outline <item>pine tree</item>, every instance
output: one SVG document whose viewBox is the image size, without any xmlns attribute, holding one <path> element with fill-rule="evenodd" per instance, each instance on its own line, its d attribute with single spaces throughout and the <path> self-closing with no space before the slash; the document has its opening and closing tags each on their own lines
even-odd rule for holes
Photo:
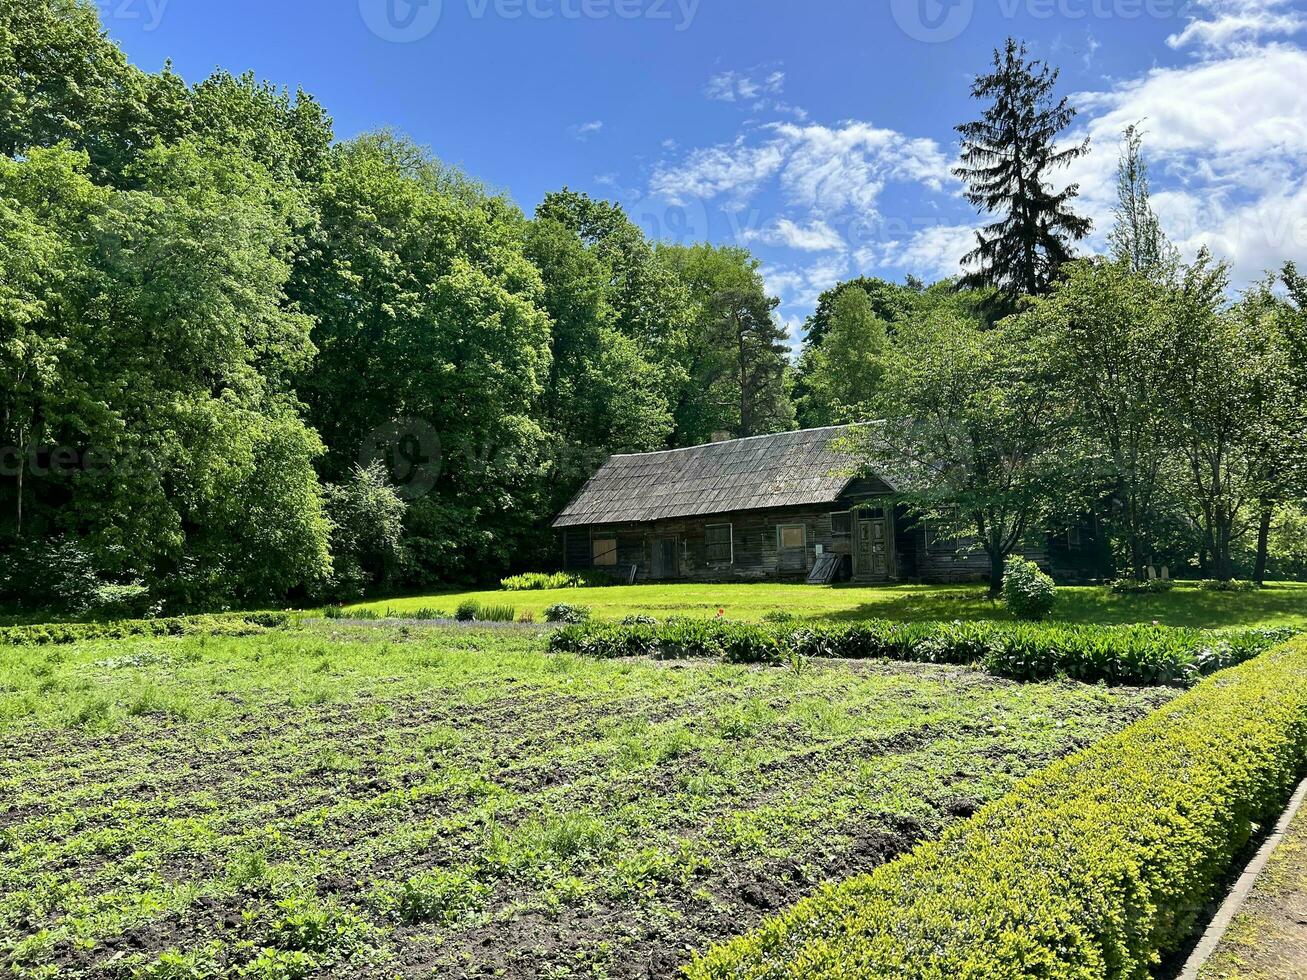
<svg viewBox="0 0 1307 980">
<path fill-rule="evenodd" d="M 1151 206 L 1148 166 L 1142 152 L 1143 134 L 1132 124 L 1124 133 L 1118 173 L 1118 204 L 1114 211 L 1116 222 L 1110 237 L 1113 258 L 1129 267 L 1131 271 L 1146 274 L 1165 274 L 1176 269 L 1180 260 L 1177 251 L 1167 239 Z"/>
<path fill-rule="evenodd" d="M 975 80 L 971 94 L 977 101 L 993 100 L 979 120 L 956 127 L 962 138 L 962 165 L 953 172 L 967 184 L 967 199 L 983 211 L 1001 217 L 978 233 L 978 247 L 963 260 L 965 264 L 979 267 L 963 281 L 969 287 L 996 286 L 1010 295 L 1046 293 L 1060 266 L 1071 258 L 1071 246 L 1089 233 L 1092 223 L 1069 209 L 1080 190 L 1076 183 L 1055 192 L 1048 182 L 1051 172 L 1065 167 L 1089 151 L 1089 139 L 1072 147 L 1058 148 L 1055 141 L 1077 115 L 1065 98 L 1054 103 L 1052 93 L 1060 73 L 1040 60 L 1027 61 L 1027 46 L 1009 38 L 1004 52 L 994 51 L 994 71 Z"/>
</svg>

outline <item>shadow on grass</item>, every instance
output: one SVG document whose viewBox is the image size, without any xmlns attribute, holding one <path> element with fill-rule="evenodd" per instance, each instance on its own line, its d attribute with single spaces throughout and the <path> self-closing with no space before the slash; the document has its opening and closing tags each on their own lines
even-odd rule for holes
<svg viewBox="0 0 1307 980">
<path fill-rule="evenodd" d="M 1059 589 L 1058 601 L 1051 618 L 1071 623 L 1122 624 L 1159 622 L 1164 625 L 1200 628 L 1293 626 L 1307 628 L 1307 583 L 1273 583 L 1256 592 L 1228 593 L 1207 591 L 1185 582 L 1166 595 L 1116 595 L 1101 587 L 1064 587 Z M 1003 604 L 990 601 L 984 588 L 959 589 L 888 592 L 884 599 L 865 602 L 851 608 L 832 611 L 816 618 L 845 622 L 876 618 L 909 621 L 936 620 L 1011 620 Z"/>
</svg>

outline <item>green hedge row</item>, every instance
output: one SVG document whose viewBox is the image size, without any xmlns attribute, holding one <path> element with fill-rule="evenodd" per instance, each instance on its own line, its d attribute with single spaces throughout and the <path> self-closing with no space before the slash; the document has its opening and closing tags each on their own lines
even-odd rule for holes
<svg viewBox="0 0 1307 980">
<path fill-rule="evenodd" d="M 264 612 L 116 621 L 27 625 L 0 628 L 0 646 L 67 644 L 91 640 L 190 635 L 199 634 L 233 636 L 248 635 L 286 626 L 291 616 L 284 612 Z"/>
<path fill-rule="evenodd" d="M 1256 832 L 1272 823 L 1307 770 L 1307 641 L 1296 642 L 1208 680 L 1126 731 L 1048 768 L 936 841 L 865 876 L 827 887 L 749 935 L 711 950 L 687 970 L 690 980 L 844 980 L 894 977 L 903 980 L 985 980 L 1031 978 L 1050 980 L 1146 980 L 1153 965 L 1182 949 L 1203 923 Z"/>
<path fill-rule="evenodd" d="M 1245 661 L 1294 636 L 1293 629 L 1204 631 L 1153 626 L 1106 626 L 985 622 L 905 623 L 874 621 L 845 625 L 748 624 L 717 620 L 671 620 L 662 624 L 632 625 L 584 624 L 561 629 L 551 638 L 551 650 L 604 658 L 647 656 L 661 659 L 718 658 L 737 663 L 780 663 L 792 656 L 856 659 L 881 658 L 904 661 L 981 665 L 995 674 L 1027 681 L 1063 676 L 1087 682 L 1187 685 L 1208 674 Z"/>
</svg>

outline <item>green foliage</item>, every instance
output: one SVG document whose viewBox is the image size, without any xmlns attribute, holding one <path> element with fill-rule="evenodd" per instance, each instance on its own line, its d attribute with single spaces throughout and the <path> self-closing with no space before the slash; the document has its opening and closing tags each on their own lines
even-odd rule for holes
<svg viewBox="0 0 1307 980">
<path fill-rule="evenodd" d="M 1070 259 L 1073 245 L 1087 236 L 1093 223 L 1070 210 L 1079 192 L 1078 184 L 1058 188 L 1054 173 L 1089 152 L 1089 138 L 1074 146 L 1058 147 L 1054 140 L 1073 123 L 1077 111 L 1065 99 L 1055 100 L 1053 93 L 1060 73 L 1041 60 L 1027 61 L 1027 46 L 1009 38 L 1003 51 L 994 51 L 993 72 L 975 78 L 971 97 L 987 103 L 981 119 L 956 127 L 962 138 L 961 164 L 954 173 L 967 184 L 966 196 L 971 203 L 997 219 L 978 233 L 977 247 L 963 262 L 978 267 L 965 280 L 969 286 L 997 286 L 1011 295 L 1039 295 L 1049 288 L 1062 264 Z"/>
<path fill-rule="evenodd" d="M 0 627 L 0 646 L 23 646 L 77 643 L 92 640 L 135 637 L 200 635 L 231 636 L 254 635 L 285 627 L 291 621 L 288 613 L 271 612 L 267 613 L 241 613 L 168 618 Z"/>
<path fill-rule="evenodd" d="M 481 621 L 488 622 L 515 622 L 517 613 L 514 607 L 507 605 L 484 605 L 480 609 L 476 618 Z"/>
<path fill-rule="evenodd" d="M 514 607 L 507 605 L 466 601 L 459 604 L 455 613 L 455 620 L 459 622 L 514 622 L 517 614 Z M 435 613 L 435 618 L 443 618 L 443 614 Z"/>
<path fill-rule="evenodd" d="M 1047 618 L 1056 603 L 1057 594 L 1054 580 L 1042 571 L 1036 563 L 1020 557 L 1012 557 L 1005 564 L 1002 594 L 1003 603 L 1017 619 L 1037 622 Z"/>
<path fill-rule="evenodd" d="M 1171 579 L 1159 579 L 1118 579 L 1111 582 L 1108 587 L 1111 593 L 1117 595 L 1144 595 L 1165 594 L 1175 590 L 1176 582 Z"/>
<path fill-rule="evenodd" d="M 709 951 L 687 971 L 692 980 L 776 980 L 797 975 L 816 978 L 890 976 L 913 978 L 1013 976 L 1147 978 L 1156 962 L 1182 949 L 1225 887 L 1231 870 L 1255 833 L 1280 812 L 1307 765 L 1307 689 L 1299 682 L 1307 663 L 1307 645 L 1300 641 L 1210 681 L 1122 733 L 1047 769 L 939 840 L 869 875 L 829 886 L 748 936 Z"/>
<path fill-rule="evenodd" d="M 662 624 L 629 626 L 594 624 L 563 627 L 550 638 L 550 651 L 602 658 L 647 657 L 664 660 L 711 658 L 733 663 L 782 664 L 794 654 L 805 658 L 870 659 L 976 665 L 998 675 L 1029 681 L 1063 676 L 1090 683 L 1182 685 L 1255 656 L 1297 634 L 1292 630 L 1249 630 L 1203 631 L 1150 626 L 1099 627 L 1064 624 L 1028 625 L 987 622 L 965 623 L 897 623 L 873 621 L 850 625 L 757 625 L 718 620 L 674 619 Z"/>
<path fill-rule="evenodd" d="M 547 608 L 544 612 L 546 622 L 552 623 L 577 624 L 586 622 L 590 617 L 590 608 L 564 603 L 557 603 Z"/>
<path fill-rule="evenodd" d="M 608 586 L 614 584 L 612 576 L 602 571 L 584 571 L 579 572 L 527 573 L 503 579 L 500 584 L 501 589 L 508 591 L 537 591 L 578 588 L 595 588 Z"/>
<path fill-rule="evenodd" d="M 739 247 L 719 247 L 704 243 L 690 246 L 661 245 L 657 253 L 686 286 L 691 304 L 692 331 L 688 339 L 688 386 L 676 411 L 678 441 L 684 446 L 707 442 L 715 432 L 728 432 L 740 438 L 794 429 L 795 411 L 786 385 L 788 358 L 785 329 L 775 314 L 779 300 L 767 294 L 758 259 Z"/>
<path fill-rule="evenodd" d="M 1239 593 L 1257 592 L 1263 587 L 1254 581 L 1232 580 L 1202 580 L 1198 586 L 1202 591 Z"/>
<path fill-rule="evenodd" d="M 819 346 L 810 344 L 804 356 L 805 403 L 800 407 L 805 424 L 825 426 L 868 421 L 877 417 L 878 398 L 884 374 L 884 360 L 888 344 L 887 325 L 877 317 L 871 299 L 865 289 L 845 288 L 833 300 L 828 327 Z"/>
<path fill-rule="evenodd" d="M 1062 440 L 1070 425 L 1064 406 L 1056 400 L 1049 336 L 1021 318 L 1011 318 L 989 330 L 959 313 L 942 310 L 922 320 L 901 325 L 887 359 L 882 398 L 885 425 L 865 427 L 847 446 L 904 490 L 897 496 L 944 534 L 972 540 L 991 558 L 991 595 L 998 597 L 1004 562 L 1032 532 L 1049 525 L 1055 515 L 1074 509 L 1075 460 L 1062 450 Z"/>
<path fill-rule="evenodd" d="M 390 482 L 383 465 L 375 462 L 368 466 L 357 466 L 351 470 L 344 484 L 325 486 L 326 512 L 332 527 L 330 540 L 333 568 L 329 589 L 333 598 L 351 598 L 360 596 L 369 590 L 394 582 L 402 573 L 407 557 L 403 525 L 407 506 Z"/>
</svg>

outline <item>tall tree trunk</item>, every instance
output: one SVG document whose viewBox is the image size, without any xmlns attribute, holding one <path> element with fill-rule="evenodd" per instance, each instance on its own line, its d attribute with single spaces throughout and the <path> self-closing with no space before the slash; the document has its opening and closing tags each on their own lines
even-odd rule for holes
<svg viewBox="0 0 1307 980">
<path fill-rule="evenodd" d="M 1001 540 L 996 536 L 992 536 L 986 541 L 985 550 L 991 561 L 989 599 L 996 600 L 1001 596 L 1004 577 L 1005 556 L 1001 549 Z"/>
<path fill-rule="evenodd" d="M 1269 552 L 1269 541 L 1274 509 L 1269 501 L 1263 500 L 1260 504 L 1261 510 L 1260 521 L 1258 531 L 1256 560 L 1253 578 L 1257 585 L 1264 585 L 1266 576 Z"/>
</svg>

